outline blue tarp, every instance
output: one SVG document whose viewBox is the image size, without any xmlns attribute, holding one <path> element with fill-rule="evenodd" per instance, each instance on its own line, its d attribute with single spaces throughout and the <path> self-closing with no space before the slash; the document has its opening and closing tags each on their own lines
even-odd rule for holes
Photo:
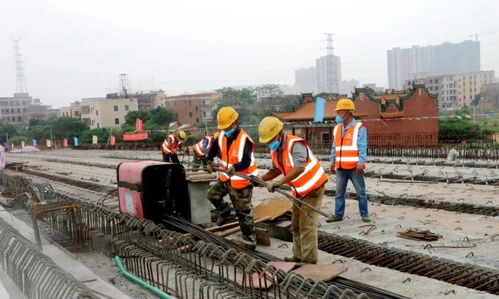
<svg viewBox="0 0 499 299">
<path fill-rule="evenodd" d="M 315 101 L 315 107 L 314 118 L 314 122 L 323 122 L 324 118 L 325 108 L 325 99 L 321 98 L 322 97 L 317 97 Z"/>
</svg>

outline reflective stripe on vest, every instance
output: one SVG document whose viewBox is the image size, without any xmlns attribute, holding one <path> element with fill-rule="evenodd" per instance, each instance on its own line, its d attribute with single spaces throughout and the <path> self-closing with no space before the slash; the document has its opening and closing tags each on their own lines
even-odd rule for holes
<svg viewBox="0 0 499 299">
<path fill-rule="evenodd" d="M 242 158 L 245 144 L 248 139 L 252 144 L 252 149 L 250 166 L 242 171 L 236 172 L 247 175 L 258 175 L 257 167 L 253 152 L 254 150 L 254 144 L 251 138 L 244 130 L 240 130 L 239 134 L 231 144 L 230 148 L 227 147 L 227 137 L 221 133 L 218 138 L 218 142 L 221 159 L 221 169 L 229 169 L 233 165 L 242 161 Z M 234 175 L 231 177 L 224 173 L 220 173 L 219 176 L 220 181 L 225 182 L 229 180 L 232 187 L 236 189 L 241 189 L 250 185 L 250 181 L 246 179 Z"/>
<path fill-rule="evenodd" d="M 164 154 L 174 154 L 176 149 L 179 147 L 180 143 L 176 138 L 174 134 L 169 134 L 165 139 L 161 147 Z"/>
<path fill-rule="evenodd" d="M 213 139 L 212 137 L 204 137 L 203 139 L 194 145 L 193 149 L 198 158 L 202 158 L 207 155 L 212 145 Z M 208 139 L 208 144 L 205 146 L 207 147 L 203 147 L 203 141 L 205 140 Z"/>
<path fill-rule="evenodd" d="M 328 180 L 324 170 L 321 165 L 320 161 L 317 159 L 303 139 L 292 135 L 287 135 L 286 143 L 282 150 L 282 165 L 279 164 L 277 152 L 271 151 L 271 155 L 274 165 L 281 171 L 282 175 L 286 175 L 294 169 L 294 164 L 292 154 L 292 150 L 295 143 L 302 142 L 306 147 L 308 155 L 307 161 L 305 163 L 305 170 L 296 178 L 288 183 L 293 189 L 293 195 L 296 196 L 298 195 L 303 198 L 307 196 L 311 192 L 319 188 Z"/>
<path fill-rule="evenodd" d="M 335 169 L 345 169 L 347 170 L 356 168 L 358 164 L 359 158 L 359 152 L 357 143 L 359 130 L 363 125 L 361 122 L 357 122 L 354 126 L 348 128 L 343 136 L 341 135 L 343 124 L 339 124 L 335 127 L 333 132 L 335 144 Z"/>
</svg>

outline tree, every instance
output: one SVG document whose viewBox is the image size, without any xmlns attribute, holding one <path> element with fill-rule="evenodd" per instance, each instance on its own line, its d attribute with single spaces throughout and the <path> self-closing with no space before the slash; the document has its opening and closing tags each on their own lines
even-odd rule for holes
<svg viewBox="0 0 499 299">
<path fill-rule="evenodd" d="M 11 124 L 0 121 L 0 141 L 1 143 L 5 143 L 8 135 L 10 141 L 11 138 L 17 135 L 23 135 L 25 134 L 20 134 L 24 130 L 19 127 L 15 126 Z"/>
<path fill-rule="evenodd" d="M 254 95 L 252 90 L 247 88 L 242 88 L 244 89 L 239 90 L 229 87 L 225 87 L 216 91 L 221 95 L 221 96 L 218 102 L 218 106 L 225 106 L 242 107 L 252 105 L 255 99 L 255 95 Z"/>
<path fill-rule="evenodd" d="M 91 144 L 92 142 L 93 135 L 96 135 L 98 138 L 98 143 L 107 143 L 109 137 L 111 133 L 109 129 L 101 128 L 97 128 L 99 129 L 91 129 L 84 131 L 81 135 L 80 139 L 80 143 L 84 143 Z"/>
<path fill-rule="evenodd" d="M 486 132 L 481 129 L 479 125 L 473 123 L 469 120 L 462 119 L 456 118 L 450 119 L 439 120 L 439 140 L 443 142 L 458 143 L 463 141 L 467 141 L 482 140 L 486 138 Z"/>
<path fill-rule="evenodd" d="M 55 139 L 70 138 L 68 137 L 79 136 L 83 132 L 89 129 L 88 125 L 79 119 L 75 118 L 67 117 L 54 117 L 47 120 L 47 124 L 48 128 L 52 131 L 52 137 Z"/>
<path fill-rule="evenodd" d="M 149 111 L 151 116 L 151 121 L 158 125 L 162 126 L 166 125 L 171 122 L 174 121 L 175 117 L 174 117 L 173 113 L 172 113 L 164 108 L 158 107 Z"/>
<path fill-rule="evenodd" d="M 151 119 L 151 113 L 148 111 L 142 110 L 138 110 L 140 111 L 132 111 L 128 112 L 125 116 L 125 123 L 127 126 L 131 126 L 135 127 L 136 118 L 141 118 L 144 123 Z"/>
<path fill-rule="evenodd" d="M 264 85 L 257 87 L 253 89 L 254 94 L 259 98 L 272 97 L 282 96 L 284 93 L 279 86 L 280 85 L 274 84 L 264 84 Z"/>
</svg>

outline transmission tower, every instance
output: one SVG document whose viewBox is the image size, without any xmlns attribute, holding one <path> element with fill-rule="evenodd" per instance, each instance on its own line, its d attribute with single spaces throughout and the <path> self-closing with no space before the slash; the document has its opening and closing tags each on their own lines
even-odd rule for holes
<svg viewBox="0 0 499 299">
<path fill-rule="evenodd" d="M 130 85 L 128 77 L 129 76 L 125 73 L 123 73 L 119 75 L 120 89 L 121 92 L 126 99 L 130 93 Z"/>
<path fill-rule="evenodd" d="M 16 69 L 16 93 L 27 93 L 27 88 L 24 73 L 23 61 L 22 61 L 19 43 L 21 41 L 18 39 L 12 39 L 12 40 L 14 44 L 14 54 Z"/>
</svg>

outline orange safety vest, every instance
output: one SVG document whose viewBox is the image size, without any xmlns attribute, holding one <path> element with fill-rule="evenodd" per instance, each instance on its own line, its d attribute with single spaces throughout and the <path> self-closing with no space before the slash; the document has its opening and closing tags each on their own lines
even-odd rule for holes
<svg viewBox="0 0 499 299">
<path fill-rule="evenodd" d="M 282 175 L 287 175 L 294 167 L 292 153 L 293 146 L 298 142 L 302 142 L 306 146 L 307 152 L 307 160 L 304 165 L 305 169 L 297 178 L 287 183 L 289 185 L 293 188 L 293 197 L 298 195 L 303 198 L 307 196 L 311 192 L 322 186 L 328 179 L 326 174 L 320 162 L 311 151 L 305 140 L 299 137 L 291 135 L 286 135 L 286 144 L 283 145 L 282 152 L 282 165 L 279 163 L 277 151 L 271 151 L 271 155 L 274 165 L 281 171 Z"/>
<path fill-rule="evenodd" d="M 175 154 L 176 149 L 180 146 L 181 142 L 176 138 L 175 134 L 171 134 L 167 136 L 162 144 L 161 148 L 163 153 L 167 155 L 174 154 Z"/>
<path fill-rule="evenodd" d="M 357 142 L 359 130 L 363 125 L 361 122 L 357 122 L 354 126 L 348 128 L 343 136 L 341 135 L 342 131 L 343 124 L 341 123 L 337 125 L 334 129 L 333 133 L 335 144 L 335 169 L 343 169 L 347 170 L 354 169 L 357 167 L 359 159 L 359 152 Z"/>
<path fill-rule="evenodd" d="M 198 158 L 202 158 L 207 155 L 212 145 L 213 139 L 214 138 L 210 136 L 206 136 L 200 141 L 194 145 L 193 149 Z M 208 143 L 205 148 L 204 146 L 203 148 L 203 141 L 207 139 L 208 139 Z"/>
<path fill-rule="evenodd" d="M 227 138 L 222 132 L 218 138 L 218 142 L 221 160 L 221 169 L 228 169 L 233 165 L 241 162 L 246 141 L 250 141 L 252 143 L 251 162 L 249 167 L 236 173 L 248 175 L 258 175 L 257 165 L 254 156 L 254 144 L 251 138 L 244 130 L 240 130 L 237 137 L 231 144 L 229 149 L 227 145 Z M 246 179 L 234 175 L 230 177 L 226 174 L 221 172 L 219 178 L 223 182 L 230 181 L 231 186 L 236 189 L 241 189 L 250 185 L 250 181 Z"/>
</svg>

